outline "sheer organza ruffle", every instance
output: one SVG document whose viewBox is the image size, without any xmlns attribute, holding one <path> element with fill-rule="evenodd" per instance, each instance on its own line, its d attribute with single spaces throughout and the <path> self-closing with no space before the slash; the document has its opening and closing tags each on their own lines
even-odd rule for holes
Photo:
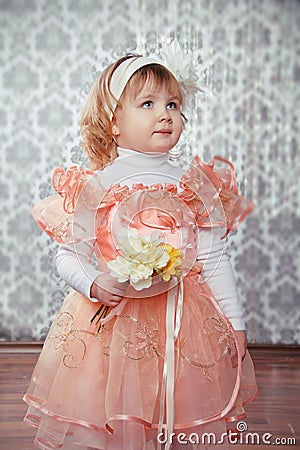
<svg viewBox="0 0 300 450">
<path fill-rule="evenodd" d="M 53 173 L 52 184 L 57 193 L 40 201 L 32 210 L 33 216 L 43 230 L 58 242 L 66 244 L 95 237 L 95 227 L 90 226 L 97 223 L 98 227 L 106 221 L 109 213 L 109 209 L 117 204 L 122 203 L 136 192 L 142 191 L 151 192 L 160 190 L 169 194 L 169 198 L 180 200 L 186 204 L 193 216 L 194 222 L 201 227 L 221 227 L 226 230 L 225 235 L 236 228 L 241 222 L 253 209 L 253 204 L 243 196 L 238 193 L 234 168 L 230 162 L 220 157 L 215 156 L 209 164 L 205 164 L 197 155 L 192 162 L 187 172 L 182 176 L 178 187 L 174 184 L 155 184 L 148 186 L 141 184 L 134 184 L 130 187 L 115 184 L 106 189 L 101 185 L 101 173 L 89 171 L 73 166 L 65 170 L 61 168 L 56 168 Z M 92 222 L 89 218 L 94 215 Z"/>
</svg>

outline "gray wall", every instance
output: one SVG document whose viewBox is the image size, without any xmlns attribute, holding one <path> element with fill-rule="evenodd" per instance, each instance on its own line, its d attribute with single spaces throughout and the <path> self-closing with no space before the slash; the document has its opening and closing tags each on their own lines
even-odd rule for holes
<svg viewBox="0 0 300 450">
<path fill-rule="evenodd" d="M 257 204 L 254 213 L 228 241 L 239 290 L 246 311 L 249 341 L 261 343 L 299 343 L 299 237 L 300 233 L 299 188 L 300 161 L 299 150 L 300 6 L 297 0 L 203 0 L 199 1 L 61 0 L 0 0 L 0 140 L 1 144 L 0 187 L 1 213 L 0 241 L 1 291 L 0 318 L 0 340 L 38 340 L 44 338 L 50 323 L 67 290 L 54 268 L 53 261 L 57 246 L 38 230 L 30 215 L 30 206 L 40 198 L 50 193 L 50 173 L 56 165 L 80 164 L 85 160 L 80 148 L 78 121 L 80 110 L 89 87 L 99 71 L 126 50 L 144 49 L 145 41 L 150 52 L 156 51 L 161 40 L 175 34 L 185 49 L 193 53 L 206 93 L 198 98 L 181 145 L 187 158 L 198 152 L 206 161 L 214 154 L 230 157 L 236 166 L 240 189 Z"/>
</svg>

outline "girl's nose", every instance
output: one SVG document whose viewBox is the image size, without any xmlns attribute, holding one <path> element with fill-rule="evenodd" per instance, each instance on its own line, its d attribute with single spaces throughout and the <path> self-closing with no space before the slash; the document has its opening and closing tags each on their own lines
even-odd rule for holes
<svg viewBox="0 0 300 450">
<path fill-rule="evenodd" d="M 169 113 L 167 109 L 164 109 L 164 110 L 160 112 L 159 119 L 160 122 L 172 122 L 172 119 L 170 114 Z"/>
</svg>

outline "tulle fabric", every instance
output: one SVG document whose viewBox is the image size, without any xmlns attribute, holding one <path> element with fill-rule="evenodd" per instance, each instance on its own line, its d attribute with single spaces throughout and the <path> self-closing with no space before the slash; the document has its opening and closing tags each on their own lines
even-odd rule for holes
<svg viewBox="0 0 300 450">
<path fill-rule="evenodd" d="M 180 189 L 173 183 L 148 185 L 134 184 L 130 187 L 117 184 L 113 185 L 106 189 L 100 184 L 100 176 L 95 172 L 89 171 L 73 166 L 65 170 L 61 168 L 55 169 L 52 176 L 52 184 L 57 194 L 47 197 L 36 204 L 32 209 L 32 213 L 39 226 L 49 235 L 61 244 L 66 244 L 96 237 L 95 230 L 104 226 L 108 219 L 110 208 L 115 205 L 133 198 L 133 194 L 140 191 L 161 191 L 165 193 L 169 193 L 172 198 L 176 198 L 186 205 L 193 216 L 194 223 L 201 227 L 221 227 L 226 230 L 225 235 L 236 228 L 254 208 L 253 203 L 238 193 L 235 173 L 233 165 L 226 159 L 216 156 L 207 165 L 197 155 L 190 165 L 189 169 L 182 177 L 179 184 Z"/>
<path fill-rule="evenodd" d="M 243 364 L 238 353 L 238 366 L 233 368 L 232 357 L 238 350 L 234 330 L 222 312 L 201 275 L 202 266 L 195 261 L 195 230 L 197 226 L 210 227 L 223 226 L 228 234 L 251 210 L 253 205 L 237 193 L 234 170 L 231 164 L 221 158 L 215 158 L 208 166 L 196 157 L 188 172 L 182 177 L 179 192 L 174 184 L 145 186 L 140 184 L 131 187 L 115 185 L 106 190 L 101 186 L 98 175 L 73 166 L 66 171 L 58 167 L 53 174 L 53 185 L 58 194 L 46 198 L 33 208 L 33 214 L 39 226 L 59 243 L 81 242 L 92 237 L 97 240 L 96 251 L 100 269 L 105 271 L 105 262 L 116 255 L 110 228 L 115 231 L 124 224 L 138 228 L 141 232 L 154 228 L 164 231 L 166 237 L 185 250 L 186 271 L 183 280 L 183 308 L 180 332 L 175 344 L 174 432 L 201 435 L 205 432 L 214 433 L 219 440 L 226 431 L 227 424 L 245 417 L 244 404 L 255 396 L 257 390 L 252 360 L 247 352 Z M 129 288 L 126 297 L 98 333 L 96 324 L 89 322 L 99 306 L 74 290 L 67 296 L 49 332 L 24 399 L 29 406 L 25 419 L 28 424 L 37 428 L 35 444 L 43 449 L 61 448 L 67 450 L 95 448 L 105 450 L 152 450 L 161 448 L 157 440 L 161 415 L 165 421 L 161 389 L 166 351 L 166 314 L 168 293 L 162 290 L 156 295 L 140 298 L 131 295 L 133 290 Z M 229 447 L 225 440 L 224 444 L 217 444 L 220 449 Z M 193 448 L 209 448 L 209 445 L 198 445 Z M 138 208 L 142 213 L 136 215 Z"/>
<path fill-rule="evenodd" d="M 156 440 L 160 408 L 160 392 L 165 351 L 165 327 L 166 293 L 147 299 L 131 299 L 120 314 L 105 325 L 98 335 L 96 325 L 88 323 L 99 305 L 91 303 L 87 298 L 73 291 L 66 299 L 51 328 L 24 399 L 30 405 L 25 419 L 28 424 L 38 427 L 36 444 L 41 448 L 85 449 L 89 447 L 110 450 L 145 449 L 150 441 L 158 449 Z M 197 272 L 185 278 L 183 322 L 176 348 L 175 422 L 174 429 L 176 433 L 185 432 L 187 436 L 196 432 L 200 435 L 205 431 L 214 432 L 219 439 L 226 430 L 226 423 L 245 417 L 243 405 L 257 393 L 253 365 L 248 353 L 241 366 L 232 368 L 232 357 L 236 350 L 234 332 L 227 320 L 218 309 L 205 283 L 199 284 Z"/>
</svg>

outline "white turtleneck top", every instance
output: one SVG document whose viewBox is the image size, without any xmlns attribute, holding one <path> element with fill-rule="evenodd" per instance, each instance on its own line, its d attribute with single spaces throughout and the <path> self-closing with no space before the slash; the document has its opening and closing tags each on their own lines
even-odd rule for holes
<svg viewBox="0 0 300 450">
<path fill-rule="evenodd" d="M 220 239 L 224 232 L 221 228 L 213 231 L 207 228 L 198 228 L 199 244 L 197 260 L 203 263 L 203 276 L 214 295 L 224 313 L 231 322 L 235 330 L 245 330 L 245 323 L 243 317 L 243 313 L 236 286 L 231 265 L 227 254 L 224 250 L 224 242 Z M 185 170 L 170 163 L 168 154 L 151 154 L 118 148 L 118 158 L 102 170 L 97 172 L 101 184 L 104 188 L 108 188 L 113 184 L 126 185 L 130 187 L 135 183 L 143 183 L 144 185 L 171 183 L 178 185 L 181 177 L 185 172 Z M 74 289 L 95 302 L 99 300 L 90 297 L 90 289 L 97 276 L 102 273 L 92 265 L 95 240 L 91 240 L 79 243 L 60 246 L 55 259 L 58 272 L 63 279 Z"/>
</svg>

